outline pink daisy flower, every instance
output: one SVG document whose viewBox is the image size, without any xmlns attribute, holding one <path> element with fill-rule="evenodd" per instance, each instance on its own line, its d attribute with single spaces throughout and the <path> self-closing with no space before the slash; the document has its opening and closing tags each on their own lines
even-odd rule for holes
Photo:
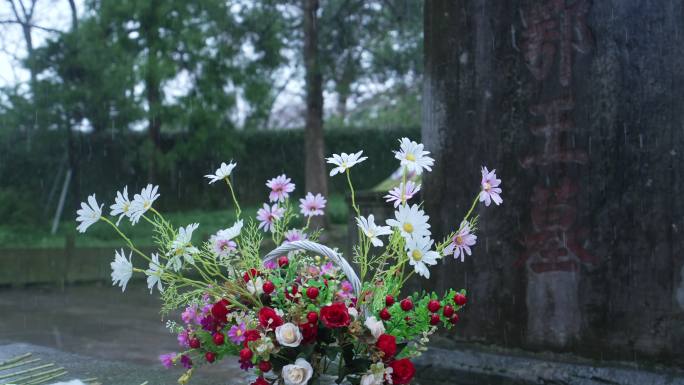
<svg viewBox="0 0 684 385">
<path fill-rule="evenodd" d="M 190 357 L 189 356 L 184 354 L 184 355 L 181 356 L 181 363 L 185 369 L 191 369 L 193 365 L 193 363 Z"/>
<path fill-rule="evenodd" d="M 184 323 L 188 324 L 188 325 L 194 322 L 198 324 L 198 320 L 202 317 L 198 314 L 198 306 L 195 304 L 193 304 L 189 306 L 182 312 L 181 317 Z"/>
<path fill-rule="evenodd" d="M 280 207 L 276 204 L 269 206 L 268 204 L 264 203 L 263 207 L 257 211 L 257 218 L 260 222 L 258 228 L 266 232 L 274 232 L 274 225 L 275 221 L 279 220 L 284 215 L 285 209 Z"/>
<path fill-rule="evenodd" d="M 348 299 L 352 297 L 353 295 L 353 287 L 350 282 L 345 280 L 346 281 L 341 282 L 340 286 L 341 290 L 337 292 L 337 296 L 342 299 Z"/>
<path fill-rule="evenodd" d="M 300 207 L 302 215 L 309 217 L 316 216 L 324 214 L 323 210 L 326 206 L 327 201 L 322 195 L 317 193 L 315 197 L 310 191 L 305 198 L 300 199 Z"/>
<path fill-rule="evenodd" d="M 241 344 L 245 339 L 245 333 L 247 329 L 245 323 L 241 323 L 240 325 L 233 325 L 229 331 L 228 334 L 229 337 L 232 342 L 237 345 Z"/>
<path fill-rule="evenodd" d="M 307 238 L 306 234 L 304 233 L 300 230 L 294 229 L 293 229 L 286 231 L 284 235 L 285 239 L 285 242 L 293 242 L 302 240 L 306 240 Z"/>
<path fill-rule="evenodd" d="M 166 354 L 159 355 L 159 359 L 164 367 L 169 368 L 173 367 L 174 363 L 175 362 L 173 362 L 177 355 L 174 353 L 170 353 Z"/>
<path fill-rule="evenodd" d="M 482 178 L 481 182 L 482 190 L 479 196 L 479 202 L 485 202 L 486 207 L 490 205 L 492 201 L 497 205 L 500 205 L 502 203 L 502 199 L 500 196 L 502 189 L 500 188 L 501 180 L 497 178 L 495 168 L 490 172 L 486 167 L 482 167 Z"/>
<path fill-rule="evenodd" d="M 339 269 L 331 262 L 327 262 L 326 264 L 321 267 L 321 274 L 332 275 L 336 274 Z"/>
<path fill-rule="evenodd" d="M 475 245 L 477 239 L 476 235 L 472 234 L 471 225 L 465 221 L 461 224 L 459 231 L 454 236 L 451 243 L 444 249 L 444 255 L 448 255 L 452 254 L 456 260 L 460 258 L 463 263 L 466 254 L 470 256 L 472 254 L 471 247 Z"/>
<path fill-rule="evenodd" d="M 402 182 L 400 185 L 390 190 L 384 197 L 388 203 L 393 202 L 396 209 L 402 202 L 402 189 L 404 188 L 404 184 Z M 405 189 L 403 192 L 405 197 L 405 201 L 410 200 L 416 194 L 420 191 L 421 185 L 417 185 L 411 181 L 407 181 Z"/>
<path fill-rule="evenodd" d="M 178 342 L 181 347 L 188 348 L 189 346 L 189 339 L 190 341 L 189 330 L 185 329 L 179 333 L 177 337 Z"/>
<path fill-rule="evenodd" d="M 295 184 L 291 183 L 291 179 L 287 178 L 285 174 L 281 175 L 267 181 L 266 186 L 272 189 L 269 195 L 269 200 L 272 202 L 281 202 L 289 197 L 289 193 L 293 192 L 295 188 Z"/>
</svg>

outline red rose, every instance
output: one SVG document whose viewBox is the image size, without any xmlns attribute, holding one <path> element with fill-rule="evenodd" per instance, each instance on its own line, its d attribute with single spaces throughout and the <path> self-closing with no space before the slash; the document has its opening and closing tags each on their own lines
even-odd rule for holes
<svg viewBox="0 0 684 385">
<path fill-rule="evenodd" d="M 265 373 L 270 371 L 272 368 L 272 364 L 269 362 L 271 361 L 261 361 L 258 366 L 261 371 Z"/>
<path fill-rule="evenodd" d="M 239 352 L 240 360 L 245 361 L 250 361 L 253 356 L 253 355 L 252 351 L 248 348 L 244 348 Z"/>
<path fill-rule="evenodd" d="M 268 281 L 264 282 L 262 287 L 265 294 L 270 294 L 275 290 L 275 286 L 272 281 Z"/>
<path fill-rule="evenodd" d="M 261 338 L 259 331 L 255 329 L 251 329 L 246 331 L 245 330 L 244 337 L 245 337 L 244 346 L 247 347 L 249 342 L 255 341 Z"/>
<path fill-rule="evenodd" d="M 243 274 L 243 279 L 245 282 L 249 282 L 252 277 L 256 277 L 261 275 L 261 273 L 257 270 L 253 268 Z"/>
<path fill-rule="evenodd" d="M 318 315 L 316 312 L 312 311 L 307 314 L 307 319 L 309 323 L 313 324 L 317 324 L 318 320 Z"/>
<path fill-rule="evenodd" d="M 415 368 L 412 362 L 408 359 L 404 358 L 405 359 L 395 360 L 389 365 L 393 370 L 391 375 L 392 379 L 392 383 L 395 385 L 402 385 L 409 384 L 415 374 Z"/>
<path fill-rule="evenodd" d="M 397 348 L 396 343 L 396 339 L 393 335 L 383 334 L 379 336 L 379 337 L 376 343 L 376 348 L 383 352 L 385 359 L 389 359 L 395 355 Z"/>
<path fill-rule="evenodd" d="M 298 285 L 294 284 L 293 283 L 291 290 L 289 290 L 286 288 L 284 288 L 284 292 L 286 299 L 291 300 L 298 294 Z M 298 298 L 296 298 L 295 299 L 298 303 Z"/>
<path fill-rule="evenodd" d="M 321 308 L 320 313 L 320 318 L 325 326 L 329 328 L 339 328 L 348 326 L 350 323 L 350 317 L 347 306 L 344 303 L 338 302 L 329 306 L 325 306 Z"/>
<path fill-rule="evenodd" d="M 454 301 L 457 305 L 462 306 L 464 306 L 467 302 L 467 298 L 464 294 L 460 293 L 456 293 L 454 297 Z"/>
<path fill-rule="evenodd" d="M 222 299 L 213 305 L 211 309 L 211 313 L 213 317 L 217 320 L 221 322 L 228 322 L 226 317 L 229 311 L 227 307 L 229 303 L 227 299 Z"/>
<path fill-rule="evenodd" d="M 212 363 L 214 362 L 216 358 L 216 354 L 212 352 L 208 352 L 206 353 L 205 354 L 205 358 L 207 362 Z"/>
<path fill-rule="evenodd" d="M 250 385 L 271 385 L 263 378 L 265 377 L 259 377 Z"/>
<path fill-rule="evenodd" d="M 282 318 L 276 314 L 275 310 L 269 307 L 263 307 L 259 312 L 258 316 L 261 327 L 269 327 L 273 329 L 283 324 Z"/>
<path fill-rule="evenodd" d="M 306 294 L 309 299 L 314 300 L 318 297 L 319 293 L 319 289 L 315 287 L 310 287 L 306 289 Z"/>
<path fill-rule="evenodd" d="M 316 341 L 317 337 L 318 327 L 316 324 L 309 323 L 299 324 L 299 327 L 303 337 L 303 343 L 308 344 Z"/>
</svg>

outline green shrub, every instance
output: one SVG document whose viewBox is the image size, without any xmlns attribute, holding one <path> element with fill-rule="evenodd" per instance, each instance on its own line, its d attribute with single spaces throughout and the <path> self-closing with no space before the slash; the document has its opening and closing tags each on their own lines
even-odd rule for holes
<svg viewBox="0 0 684 385">
<path fill-rule="evenodd" d="M 156 183 L 160 185 L 161 198 L 158 204 L 167 211 L 204 210 L 224 209 L 230 206 L 230 197 L 225 186 L 209 185 L 203 175 L 213 172 L 223 161 L 236 160 L 239 165 L 234 174 L 234 180 L 241 203 L 257 205 L 267 200 L 266 180 L 285 172 L 297 184 L 296 199 L 304 195 L 304 130 L 231 131 L 217 132 L 199 130 L 190 134 L 179 134 L 163 137 L 163 152 L 157 156 L 158 171 Z M 0 144 L 0 224 L 37 223 L 44 225 L 50 221 L 45 219 L 54 213 L 58 193 L 49 199 L 49 193 L 56 185 L 59 192 L 62 181 L 59 171 L 66 159 L 65 142 L 62 131 L 35 132 L 30 138 L 5 136 Z M 95 193 L 101 202 L 112 202 L 116 191 L 126 185 L 133 194 L 148 183 L 150 143 L 145 134 L 101 132 L 97 134 L 77 134 L 76 146 L 80 169 L 68 197 L 63 219 L 74 216 L 75 205 L 91 193 Z M 405 136 L 418 140 L 420 128 L 379 129 L 375 128 L 332 128 L 325 131 L 326 155 L 361 150 L 374 161 L 361 164 L 353 174 L 354 182 L 359 191 L 370 188 L 387 177 L 398 166 L 392 151 L 398 147 L 397 139 Z M 329 194 L 342 196 L 346 191 L 346 180 L 338 177 L 329 179 Z M 346 219 L 346 211 L 337 206 L 345 203 L 339 198 L 330 209 L 332 222 L 343 223 Z"/>
</svg>

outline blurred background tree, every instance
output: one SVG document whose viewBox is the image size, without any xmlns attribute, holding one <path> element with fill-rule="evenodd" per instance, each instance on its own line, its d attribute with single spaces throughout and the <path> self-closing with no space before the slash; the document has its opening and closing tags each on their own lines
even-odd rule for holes
<svg viewBox="0 0 684 385">
<path fill-rule="evenodd" d="M 318 136 L 297 134 L 306 126 L 307 80 L 304 56 L 306 0 L 300 3 L 282 0 L 225 2 L 220 0 L 182 1 L 84 0 L 9 0 L 0 7 L 3 52 L 12 54 L 19 68 L 15 79 L 2 82 L 0 92 L 0 182 L 0 227 L 8 228 L 21 223 L 47 229 L 64 195 L 63 212 L 70 213 L 87 190 L 107 194 L 127 183 L 132 190 L 150 181 L 162 185 L 166 207 L 183 211 L 190 197 L 202 200 L 202 209 L 212 209 L 227 204 L 222 195 L 208 189 L 200 176 L 228 159 L 248 160 L 241 164 L 246 187 L 240 192 L 255 202 L 263 199 L 263 181 L 252 181 L 253 174 L 265 179 L 280 171 L 289 173 L 301 187 L 323 191 L 328 187 L 304 182 L 328 179 L 322 155 L 361 148 L 369 138 L 380 138 L 377 130 L 400 129 L 403 135 L 418 136 L 419 128 L 422 57 L 422 4 L 408 0 L 378 1 L 335 0 L 315 2 L 318 9 L 311 14 L 317 40 L 313 54 L 321 81 L 315 96 Z M 393 171 L 390 158 L 358 182 L 368 188 Z M 284 161 L 278 165 L 259 158 L 265 149 L 273 148 L 277 143 L 275 157 Z M 305 154 L 314 154 L 315 170 L 304 176 Z M 53 7 L 61 7 L 64 21 L 50 15 Z M 395 135 L 381 143 L 386 150 L 394 147 Z M 329 189 L 334 196 L 342 191 L 335 183 Z M 337 143 L 325 143 L 324 137 L 334 137 Z M 305 138 L 318 138 L 306 145 Z M 21 48 L 10 52 L 12 44 Z"/>
</svg>

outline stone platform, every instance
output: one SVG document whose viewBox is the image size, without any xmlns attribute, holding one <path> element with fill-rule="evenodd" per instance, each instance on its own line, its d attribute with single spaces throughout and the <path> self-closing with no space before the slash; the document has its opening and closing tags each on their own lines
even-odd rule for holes
<svg viewBox="0 0 684 385">
<path fill-rule="evenodd" d="M 0 361 L 29 351 L 48 362 L 55 362 L 69 371 L 69 378 L 86 378 L 97 377 L 103 385 L 138 385 L 149 380 L 149 385 L 162 384 L 174 385 L 182 370 L 162 368 L 157 360 L 159 354 L 175 351 L 177 347 L 175 337 L 167 332 L 158 313 L 160 299 L 150 294 L 143 285 L 132 283 L 123 295 L 119 289 L 102 285 L 69 286 L 63 289 L 46 288 L 0 289 Z M 590 385 L 622 384 L 627 385 L 684 385 L 684 374 L 672 368 L 644 368 L 635 363 L 604 363 L 562 355 L 538 354 L 469 345 L 461 345 L 449 340 L 442 340 L 418 361 L 418 384 L 423 385 L 526 385 L 535 384 Z M 212 384 L 233 385 L 250 383 L 250 377 L 239 368 L 236 361 L 226 360 L 197 371 L 191 383 L 197 385 Z M 178 319 L 178 315 L 171 315 L 171 319 Z"/>
</svg>

